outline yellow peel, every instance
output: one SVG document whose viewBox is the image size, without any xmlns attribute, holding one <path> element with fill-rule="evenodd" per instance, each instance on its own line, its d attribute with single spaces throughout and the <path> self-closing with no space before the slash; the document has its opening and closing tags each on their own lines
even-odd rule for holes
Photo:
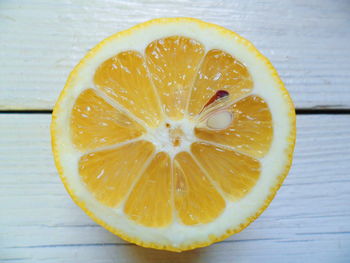
<svg viewBox="0 0 350 263">
<path fill-rule="evenodd" d="M 267 208 L 286 177 L 292 163 L 292 157 L 294 149 L 296 136 L 296 122 L 294 106 L 290 97 L 275 69 L 267 58 L 265 57 L 247 40 L 235 33 L 222 27 L 192 18 L 159 18 L 140 24 L 129 29 L 115 34 L 100 42 L 97 46 L 90 50 L 87 54 L 72 71 L 69 76 L 65 86 L 59 97 L 53 110 L 51 126 L 51 139 L 53 155 L 58 172 L 63 183 L 66 189 L 75 203 L 89 215 L 94 221 L 113 233 L 128 241 L 144 247 L 173 251 L 178 252 L 206 246 L 224 239 L 232 235 L 241 231 L 251 223 Z M 256 59 L 263 63 L 276 83 L 278 83 L 278 89 L 283 97 L 288 109 L 288 121 L 291 128 L 287 138 L 288 146 L 285 150 L 285 154 L 288 160 L 284 163 L 284 168 L 276 179 L 276 181 L 269 191 L 269 195 L 259 209 L 243 223 L 237 227 L 231 229 L 227 229 L 225 233 L 217 236 L 210 236 L 205 240 L 181 246 L 175 246 L 153 242 L 146 242 L 138 237 L 129 235 L 122 230 L 112 226 L 101 219 L 88 208 L 87 204 L 80 199 L 72 188 L 67 179 L 68 174 L 65 174 L 62 164 L 62 156 L 60 150 L 59 139 L 63 132 L 62 128 L 60 124 L 62 120 L 68 118 L 69 114 L 66 110 L 63 102 L 70 96 L 70 92 L 74 87 L 76 83 L 78 74 L 89 60 L 94 57 L 111 41 L 120 38 L 129 36 L 152 25 L 157 24 L 169 25 L 174 24 L 180 24 L 184 22 L 196 24 L 204 29 L 210 28 L 219 32 L 222 36 L 236 41 L 246 46 Z"/>
</svg>

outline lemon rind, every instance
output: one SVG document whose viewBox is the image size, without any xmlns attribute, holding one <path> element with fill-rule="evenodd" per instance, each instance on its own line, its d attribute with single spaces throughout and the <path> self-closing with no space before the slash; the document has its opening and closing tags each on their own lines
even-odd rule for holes
<svg viewBox="0 0 350 263">
<path fill-rule="evenodd" d="M 64 88 L 55 104 L 52 116 L 51 128 L 51 141 L 55 164 L 61 179 L 67 191 L 75 203 L 93 220 L 114 234 L 129 242 L 145 247 L 176 252 L 184 251 L 206 246 L 223 240 L 241 231 L 245 228 L 261 215 L 264 210 L 268 207 L 281 186 L 289 171 L 292 164 L 293 155 L 296 137 L 296 119 L 294 106 L 290 96 L 277 72 L 269 60 L 258 51 L 251 42 L 235 33 L 223 27 L 202 21 L 198 19 L 182 17 L 180 18 L 161 18 L 155 19 L 142 23 L 131 28 L 117 33 L 105 39 L 87 53 L 86 55 L 73 70 L 70 74 Z M 208 236 L 208 239 L 202 242 L 195 242 L 187 245 L 176 247 L 169 245 L 164 245 L 152 242 L 145 242 L 135 237 L 127 235 L 123 231 L 111 226 L 99 218 L 87 208 L 84 202 L 80 201 L 69 186 L 63 172 L 57 148 L 57 135 L 56 124 L 57 116 L 61 111 L 61 103 L 67 92 L 71 87 L 71 83 L 75 76 L 86 61 L 92 57 L 107 43 L 114 39 L 131 34 L 136 31 L 154 24 L 179 23 L 182 22 L 191 22 L 206 28 L 210 27 L 215 29 L 225 35 L 229 35 L 246 46 L 254 54 L 256 58 L 262 61 L 269 70 L 271 75 L 278 84 L 278 87 L 284 98 L 289 110 L 290 133 L 288 139 L 288 147 L 285 151 L 288 162 L 285 164 L 283 172 L 277 177 L 276 182 L 270 189 L 270 194 L 265 200 L 263 204 L 255 214 L 246 219 L 246 221 L 235 228 L 228 229 L 225 234 L 218 236 Z"/>
</svg>

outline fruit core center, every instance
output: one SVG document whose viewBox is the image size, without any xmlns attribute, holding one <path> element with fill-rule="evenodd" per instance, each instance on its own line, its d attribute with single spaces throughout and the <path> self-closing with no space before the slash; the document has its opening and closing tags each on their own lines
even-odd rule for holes
<svg viewBox="0 0 350 263">
<path fill-rule="evenodd" d="M 170 156 L 174 157 L 178 152 L 189 151 L 192 143 L 198 140 L 195 135 L 195 129 L 201 129 L 218 131 L 227 129 L 231 124 L 233 120 L 233 113 L 230 107 L 229 95 L 227 91 L 220 90 L 213 96 L 203 108 L 201 112 L 194 118 L 185 118 L 177 120 L 166 119 L 164 123 L 154 129 L 150 129 L 144 139 L 151 141 L 155 145 L 158 152 L 167 152 Z"/>
<path fill-rule="evenodd" d="M 174 147 L 179 147 L 181 144 L 182 137 L 184 136 L 184 133 L 181 127 L 180 126 L 174 127 L 170 127 L 172 126 L 168 123 L 167 123 L 164 125 L 168 128 L 169 132 L 169 137 L 170 141 Z"/>
<path fill-rule="evenodd" d="M 163 124 L 158 127 L 154 129 L 149 131 L 145 139 L 149 140 L 155 145 L 158 152 L 162 151 L 167 152 L 170 156 L 174 156 L 178 153 L 184 151 L 189 151 L 192 143 L 197 140 L 194 134 L 195 123 L 191 121 L 186 118 L 177 121 L 171 120 L 166 120 Z"/>
</svg>

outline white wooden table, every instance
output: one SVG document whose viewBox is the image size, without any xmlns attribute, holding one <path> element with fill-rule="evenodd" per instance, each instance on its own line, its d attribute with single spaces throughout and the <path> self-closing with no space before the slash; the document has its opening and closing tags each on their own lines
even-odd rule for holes
<svg viewBox="0 0 350 263">
<path fill-rule="evenodd" d="M 34 0 L 30 1 L 0 0 L 0 246 L 0 262 L 104 262 L 235 262 L 350 262 L 350 4 L 349 0 L 269 1 L 250 0 L 246 1 L 198 1 L 188 0 L 174 1 L 158 0 L 148 1 L 124 0 L 62 1 Z M 271 205 L 258 220 L 241 233 L 212 246 L 179 254 L 142 248 L 125 242 L 94 223 L 71 201 L 57 175 L 51 155 L 49 127 L 51 110 L 70 70 L 89 49 L 102 39 L 113 33 L 149 19 L 164 16 L 191 16 L 219 24 L 235 31 L 252 41 L 275 65 L 291 94 L 298 110 L 297 124 L 298 130 L 295 158 L 290 174 Z"/>
</svg>

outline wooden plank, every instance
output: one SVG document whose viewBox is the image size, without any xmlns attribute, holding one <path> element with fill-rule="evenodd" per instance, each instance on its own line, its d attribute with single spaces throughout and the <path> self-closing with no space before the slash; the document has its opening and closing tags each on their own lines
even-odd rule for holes
<svg viewBox="0 0 350 263">
<path fill-rule="evenodd" d="M 174 16 L 189 16 L 198 18 L 224 26 L 251 40 L 275 65 L 291 93 L 297 108 L 350 108 L 350 103 L 350 44 L 350 6 L 347 0 L 273 1 L 275 0 L 261 1 L 254 0 L 240 1 L 223 0 L 218 2 L 209 0 L 195 1 L 190 0 L 172 1 L 159 0 L 151 1 L 124 0 L 62 1 L 48 1 L 44 0 L 30 1 L 0 1 L 0 61 L 1 65 L 0 80 L 0 109 L 51 109 L 71 69 L 91 47 L 107 36 L 152 18 Z"/>
<path fill-rule="evenodd" d="M 350 208 L 349 204 L 350 192 L 350 181 L 349 177 L 350 165 L 350 115 L 304 115 L 298 116 L 298 136 L 294 164 L 290 174 L 273 202 L 263 215 L 244 231 L 220 243 L 204 248 L 179 254 L 142 248 L 125 242 L 94 223 L 71 201 L 56 173 L 51 155 L 49 129 L 50 115 L 40 114 L 0 114 L 0 123 L 0 262 L 73 262 L 100 262 L 245 262 L 350 262 Z"/>
</svg>

